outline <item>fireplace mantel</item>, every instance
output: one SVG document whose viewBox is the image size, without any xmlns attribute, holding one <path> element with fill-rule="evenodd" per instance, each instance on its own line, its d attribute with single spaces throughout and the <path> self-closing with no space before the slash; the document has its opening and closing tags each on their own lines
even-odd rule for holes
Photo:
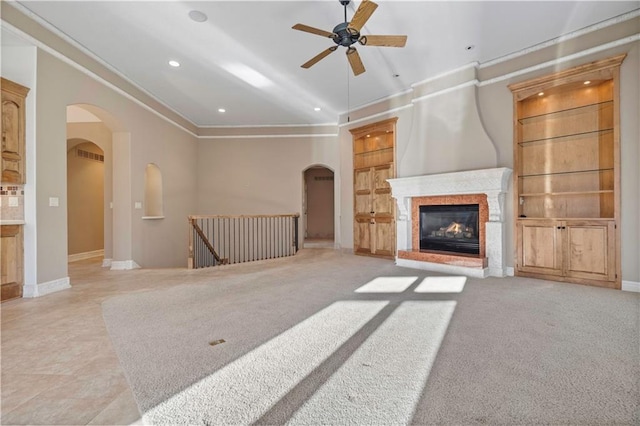
<svg viewBox="0 0 640 426">
<path fill-rule="evenodd" d="M 397 265 L 452 273 L 460 273 L 476 277 L 497 276 L 506 276 L 506 270 L 504 256 L 504 200 L 512 170 L 507 168 L 495 168 L 440 174 L 391 179 L 388 180 L 392 189 L 392 196 L 396 199 L 399 211 L 397 222 L 397 248 L 399 252 L 411 252 L 419 249 L 412 246 L 412 220 L 411 209 L 412 199 L 418 197 L 449 195 L 486 194 L 489 211 L 489 217 L 486 223 L 486 250 L 488 269 L 420 261 L 403 258 L 396 256 Z"/>
</svg>

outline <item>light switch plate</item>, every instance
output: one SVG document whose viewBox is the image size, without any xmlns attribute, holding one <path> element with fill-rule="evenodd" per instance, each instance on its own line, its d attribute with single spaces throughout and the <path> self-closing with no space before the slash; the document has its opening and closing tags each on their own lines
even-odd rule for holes
<svg viewBox="0 0 640 426">
<path fill-rule="evenodd" d="M 135 202 L 134 208 L 137 209 L 142 209 L 142 203 L 140 202 Z"/>
<path fill-rule="evenodd" d="M 50 197 L 49 200 L 49 206 L 52 207 L 58 207 L 59 205 L 59 198 L 57 197 Z"/>
</svg>

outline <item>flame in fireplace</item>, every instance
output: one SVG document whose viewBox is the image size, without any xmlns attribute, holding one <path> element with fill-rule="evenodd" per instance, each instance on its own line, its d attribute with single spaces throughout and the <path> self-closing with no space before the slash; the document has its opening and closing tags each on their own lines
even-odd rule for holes
<svg viewBox="0 0 640 426">
<path fill-rule="evenodd" d="M 456 222 L 452 222 L 446 229 L 445 232 L 459 233 L 467 230 L 465 228 L 462 224 Z"/>
</svg>

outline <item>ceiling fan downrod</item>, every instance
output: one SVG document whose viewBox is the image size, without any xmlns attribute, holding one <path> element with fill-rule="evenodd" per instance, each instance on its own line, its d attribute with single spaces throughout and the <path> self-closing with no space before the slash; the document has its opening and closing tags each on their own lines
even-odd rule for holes
<svg viewBox="0 0 640 426">
<path fill-rule="evenodd" d="M 341 46 L 348 47 L 357 42 L 360 38 L 360 34 L 358 30 L 349 27 L 349 23 L 347 20 L 347 6 L 350 4 L 351 0 L 338 0 L 344 7 L 344 22 L 339 24 L 334 27 L 333 31 L 334 35 L 333 40 L 336 44 Z"/>
</svg>

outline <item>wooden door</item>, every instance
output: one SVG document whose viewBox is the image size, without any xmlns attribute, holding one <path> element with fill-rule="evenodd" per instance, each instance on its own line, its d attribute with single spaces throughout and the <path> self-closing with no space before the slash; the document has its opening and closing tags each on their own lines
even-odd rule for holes
<svg viewBox="0 0 640 426">
<path fill-rule="evenodd" d="M 354 175 L 355 209 L 354 249 L 355 253 L 387 257 L 393 257 L 395 253 L 395 207 L 391 193 L 390 184 L 385 180 L 393 177 L 393 163 L 388 165 L 355 170 Z"/>
<path fill-rule="evenodd" d="M 20 184 L 24 183 L 25 147 L 25 99 L 28 89 L 24 87 L 5 79 L 2 79 L 1 110 L 1 133 L 2 137 L 0 166 L 2 183 L 9 183 Z"/>
<path fill-rule="evenodd" d="M 372 192 L 371 196 L 372 202 L 372 240 L 372 254 L 388 257 L 393 257 L 395 254 L 395 205 L 392 197 L 390 184 L 385 180 L 393 177 L 393 163 L 384 166 L 380 166 L 372 168 Z"/>
<path fill-rule="evenodd" d="M 615 227 L 613 221 L 566 221 L 564 226 L 565 238 L 565 272 L 568 277 L 608 281 L 615 281 Z"/>
<path fill-rule="evenodd" d="M 562 235 L 561 222 L 556 221 L 534 220 L 522 220 L 517 223 L 517 233 L 518 255 L 517 270 L 523 272 L 559 276 L 563 276 L 562 241 Z"/>
<path fill-rule="evenodd" d="M 22 296 L 23 272 L 23 248 L 22 225 L 2 225 L 0 228 L 0 265 L 1 276 L 0 293 L 0 299 L 4 301 Z"/>
<path fill-rule="evenodd" d="M 371 243 L 371 228 L 373 211 L 372 200 L 372 168 L 354 170 L 354 199 L 355 203 L 354 208 L 354 252 L 361 254 L 371 254 L 373 247 Z"/>
</svg>

